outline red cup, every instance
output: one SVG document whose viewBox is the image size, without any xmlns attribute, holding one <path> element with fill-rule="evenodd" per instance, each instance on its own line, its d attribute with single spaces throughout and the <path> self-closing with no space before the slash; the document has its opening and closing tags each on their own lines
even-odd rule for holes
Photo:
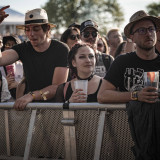
<svg viewBox="0 0 160 160">
<path fill-rule="evenodd" d="M 7 67 L 6 65 L 7 74 L 11 73 L 12 76 L 16 76 L 14 74 L 14 70 L 13 65 L 8 65 Z"/>
</svg>

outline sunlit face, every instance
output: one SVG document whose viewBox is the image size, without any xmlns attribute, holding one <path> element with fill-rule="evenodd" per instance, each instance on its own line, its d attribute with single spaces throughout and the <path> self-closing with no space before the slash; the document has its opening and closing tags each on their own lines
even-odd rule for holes
<svg viewBox="0 0 160 160">
<path fill-rule="evenodd" d="M 80 36 L 78 32 L 74 30 L 72 30 L 72 32 L 69 36 L 67 40 L 67 45 L 69 46 L 70 50 L 75 44 L 80 42 Z"/>
<path fill-rule="evenodd" d="M 4 50 L 6 50 L 11 48 L 16 44 L 15 41 L 9 40 L 5 43 Z"/>
<path fill-rule="evenodd" d="M 131 34 L 132 41 L 136 43 L 137 50 L 139 48 L 141 49 L 148 50 L 152 49 L 155 45 L 157 40 L 156 33 L 156 31 L 151 31 L 151 33 L 148 29 L 145 35 L 144 33 L 143 35 L 138 32 L 137 30 L 137 29 L 142 28 L 154 28 L 155 30 L 155 27 L 152 21 L 148 20 L 142 20 L 144 21 L 137 22 L 133 28 L 133 30 L 132 30 L 134 34 L 132 36 Z M 136 30 L 137 32 L 135 32 Z"/>
<path fill-rule="evenodd" d="M 122 35 L 121 35 L 120 31 L 114 31 L 110 33 L 109 38 L 109 42 L 110 46 L 112 46 L 116 48 L 117 48 L 119 44 L 123 41 Z"/>
<path fill-rule="evenodd" d="M 43 45 L 47 38 L 47 33 L 44 32 L 41 26 L 42 25 L 30 25 L 25 27 L 25 32 L 31 43 L 33 47 L 38 47 L 42 45 Z"/>
<path fill-rule="evenodd" d="M 72 60 L 72 65 L 77 68 L 77 71 L 78 75 L 86 74 L 90 75 L 94 70 L 96 61 L 95 57 L 95 53 L 93 49 L 88 46 L 83 46 L 85 47 L 80 47 L 78 50 L 78 51 L 75 56 L 74 60 Z"/>
<path fill-rule="evenodd" d="M 94 47 L 97 46 L 98 37 L 98 33 L 94 28 L 90 27 L 88 28 L 87 28 L 83 31 L 81 35 L 81 39 L 82 41 L 90 44 Z"/>
</svg>

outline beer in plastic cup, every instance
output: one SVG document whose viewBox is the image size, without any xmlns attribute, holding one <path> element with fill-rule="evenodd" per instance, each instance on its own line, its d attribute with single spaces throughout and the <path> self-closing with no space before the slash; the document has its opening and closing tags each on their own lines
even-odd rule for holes
<svg viewBox="0 0 160 160">
<path fill-rule="evenodd" d="M 87 96 L 88 84 L 88 80 L 78 80 L 74 81 L 75 90 L 76 89 L 83 89 L 83 91 L 82 92 L 86 94 L 86 99 L 84 100 L 87 100 Z M 84 94 L 84 96 L 85 96 L 85 95 Z"/>
</svg>

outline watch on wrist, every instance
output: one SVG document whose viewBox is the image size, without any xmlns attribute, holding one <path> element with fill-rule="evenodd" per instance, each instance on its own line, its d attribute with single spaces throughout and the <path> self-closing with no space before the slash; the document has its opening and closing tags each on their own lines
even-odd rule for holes
<svg viewBox="0 0 160 160">
<path fill-rule="evenodd" d="M 29 93 L 33 98 L 34 101 L 35 99 L 35 94 L 33 92 L 29 92 Z"/>
<path fill-rule="evenodd" d="M 138 100 L 138 91 L 135 91 L 131 92 L 131 99 L 134 100 Z"/>
</svg>

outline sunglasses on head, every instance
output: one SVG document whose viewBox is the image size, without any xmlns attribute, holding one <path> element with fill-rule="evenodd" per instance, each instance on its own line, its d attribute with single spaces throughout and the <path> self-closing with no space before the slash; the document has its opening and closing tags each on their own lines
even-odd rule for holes
<svg viewBox="0 0 160 160">
<path fill-rule="evenodd" d="M 90 35 L 91 34 L 93 38 L 97 37 L 97 32 L 96 31 L 90 32 L 87 31 L 83 33 L 84 37 L 84 38 L 88 38 Z"/>
<path fill-rule="evenodd" d="M 76 40 L 77 39 L 75 38 L 80 39 L 80 35 L 78 34 L 76 35 L 71 35 L 68 37 L 72 40 Z"/>
</svg>

